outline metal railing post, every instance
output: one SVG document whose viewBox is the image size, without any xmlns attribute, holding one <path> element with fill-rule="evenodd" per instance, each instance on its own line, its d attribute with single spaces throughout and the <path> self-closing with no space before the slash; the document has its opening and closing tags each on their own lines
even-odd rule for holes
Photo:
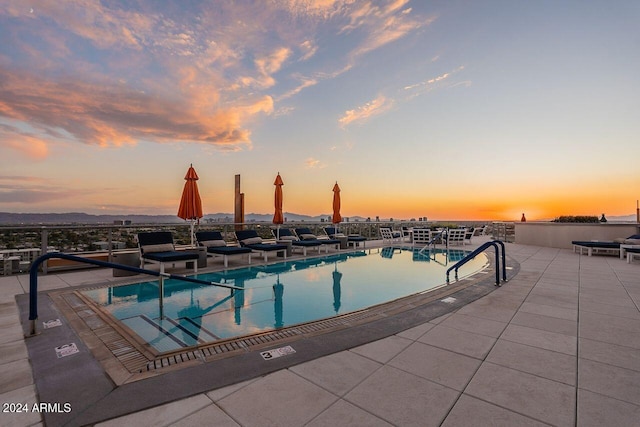
<svg viewBox="0 0 640 427">
<path fill-rule="evenodd" d="M 482 245 L 470 253 L 446 271 L 446 282 L 449 283 L 449 277 L 451 270 L 454 270 L 456 281 L 458 278 L 458 269 L 463 265 L 470 261 L 490 246 L 493 246 L 495 250 L 496 266 L 496 286 L 500 286 L 500 260 L 502 257 L 502 266 L 503 278 L 505 282 L 507 281 L 506 274 L 506 262 L 505 247 L 502 241 L 497 240 L 495 241 L 487 242 Z M 502 248 L 502 256 L 500 256 L 499 252 L 498 243 Z"/>
<path fill-rule="evenodd" d="M 41 252 L 42 256 L 47 254 L 48 240 L 48 231 L 46 227 L 42 227 L 41 232 Z M 42 270 L 44 274 L 47 274 L 48 266 L 46 262 L 42 266 Z"/>
<path fill-rule="evenodd" d="M 160 275 L 159 278 L 159 309 L 160 319 L 164 319 L 164 279 L 165 279 L 164 275 Z"/>
</svg>

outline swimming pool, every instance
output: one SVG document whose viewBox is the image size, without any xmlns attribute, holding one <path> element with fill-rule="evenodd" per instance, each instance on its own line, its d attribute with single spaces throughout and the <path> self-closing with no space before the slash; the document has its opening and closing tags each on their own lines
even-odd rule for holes
<svg viewBox="0 0 640 427">
<path fill-rule="evenodd" d="M 164 294 L 161 299 L 158 280 L 127 285 L 86 290 L 82 292 L 105 312 L 125 325 L 143 341 L 161 353 L 332 317 L 359 310 L 406 296 L 431 290 L 444 284 L 446 269 L 465 256 L 464 250 L 433 250 L 422 253 L 412 248 L 385 247 L 373 250 L 347 252 L 338 254 L 196 275 L 198 279 L 232 285 L 244 289 L 236 291 L 209 285 L 199 285 L 177 280 L 165 280 Z M 487 266 L 487 259 L 483 254 L 462 267 L 459 273 L 460 278 L 473 273 Z"/>
</svg>

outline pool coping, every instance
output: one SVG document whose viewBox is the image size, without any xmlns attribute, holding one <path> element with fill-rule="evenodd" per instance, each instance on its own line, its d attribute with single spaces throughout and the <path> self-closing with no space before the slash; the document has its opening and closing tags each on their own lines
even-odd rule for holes
<svg viewBox="0 0 640 427">
<path fill-rule="evenodd" d="M 132 380 L 120 382 L 110 369 L 118 369 L 115 362 L 105 362 L 103 346 L 89 339 L 87 343 L 88 331 L 78 328 L 77 319 L 66 319 L 51 298 L 61 291 L 40 292 L 40 315 L 42 319 L 57 318 L 68 320 L 62 327 L 48 329 L 26 341 L 32 364 L 40 401 L 49 402 L 70 402 L 74 411 L 68 413 L 43 413 L 47 425 L 87 425 L 265 375 L 272 372 L 387 337 L 442 316 L 490 293 L 497 288 L 492 275 L 477 275 L 425 294 L 404 297 L 400 308 L 397 300 L 381 305 L 382 310 L 374 320 L 358 322 L 333 330 L 302 334 L 217 357 L 199 358 L 176 367 L 169 366 Z M 57 359 L 51 357 L 52 349 L 61 342 L 74 342 L 80 351 L 72 357 Z M 263 359 L 259 352 L 279 347 L 285 344 L 293 346 L 296 353 L 269 360 Z M 27 324 L 28 296 L 19 294 L 16 298 L 20 310 L 23 326 Z M 520 265 L 510 258 L 510 278 L 518 273 Z M 457 301 L 443 302 L 443 297 L 453 296 Z M 75 291 L 89 286 L 79 286 L 65 291 Z"/>
</svg>

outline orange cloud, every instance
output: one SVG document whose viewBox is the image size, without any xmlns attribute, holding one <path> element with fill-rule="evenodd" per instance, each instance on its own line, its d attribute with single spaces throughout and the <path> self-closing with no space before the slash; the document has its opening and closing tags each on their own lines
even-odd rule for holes
<svg viewBox="0 0 640 427">
<path fill-rule="evenodd" d="M 249 131 L 242 128 L 242 123 L 254 115 L 262 113 L 270 114 L 273 110 L 273 100 L 267 96 L 246 100 L 242 104 L 224 109 L 214 106 L 216 98 L 212 88 L 206 91 L 196 85 L 188 91 L 193 97 L 186 96 L 182 99 L 163 99 L 119 85 L 97 84 L 65 80 L 53 82 L 29 74 L 0 70 L 0 79 L 5 83 L 0 89 L 0 115 L 15 120 L 26 122 L 47 132 L 62 137 L 56 129 L 62 129 L 78 142 L 103 146 L 132 144 L 141 139 L 147 139 L 159 142 L 173 142 L 177 141 L 218 145 L 250 145 Z M 186 75 L 183 82 L 185 86 L 195 81 Z M 211 94 L 211 99 L 206 99 L 206 93 Z"/>
<path fill-rule="evenodd" d="M 47 157 L 49 153 L 47 143 L 40 138 L 16 132 L 12 132 L 6 131 L 11 128 L 8 126 L 0 126 L 0 147 L 17 152 L 33 160 L 41 160 Z"/>
<path fill-rule="evenodd" d="M 375 99 L 355 109 L 346 111 L 345 114 L 337 121 L 344 127 L 354 122 L 363 122 L 374 116 L 379 115 L 389 110 L 393 105 L 393 101 L 388 99 L 381 95 Z"/>
<path fill-rule="evenodd" d="M 321 169 L 327 167 L 321 161 L 311 157 L 307 159 L 306 158 L 305 163 L 306 167 L 312 169 Z"/>
</svg>

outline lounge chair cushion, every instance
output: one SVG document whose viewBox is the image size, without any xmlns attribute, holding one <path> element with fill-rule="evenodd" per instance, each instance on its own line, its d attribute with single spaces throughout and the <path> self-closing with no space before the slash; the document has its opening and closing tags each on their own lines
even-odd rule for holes
<svg viewBox="0 0 640 427">
<path fill-rule="evenodd" d="M 292 241 L 293 246 L 308 247 L 319 246 L 323 244 L 323 241 L 316 239 L 312 239 L 308 240 L 296 240 Z"/>
<path fill-rule="evenodd" d="M 207 252 L 212 253 L 224 255 L 238 254 L 247 253 L 251 253 L 252 249 L 247 247 L 229 246 L 211 246 L 207 248 Z"/>
<path fill-rule="evenodd" d="M 160 252 L 144 253 L 143 258 L 162 262 L 166 262 L 188 260 L 197 260 L 199 257 L 198 253 L 194 252 L 189 252 L 185 251 L 181 252 L 173 251 L 164 251 Z"/>
<path fill-rule="evenodd" d="M 640 238 L 627 238 L 629 239 L 625 239 L 623 243 L 626 244 L 636 245 L 640 245 Z"/>
<path fill-rule="evenodd" d="M 199 243 L 203 246 L 208 247 L 217 247 L 226 246 L 226 242 L 223 240 L 208 240 L 206 241 L 202 241 Z"/>
<path fill-rule="evenodd" d="M 280 236 L 280 240 L 286 241 L 288 240 L 292 241 L 296 241 L 298 239 L 295 236 L 291 235 L 288 235 L 284 236 Z"/>
<path fill-rule="evenodd" d="M 248 245 L 261 244 L 262 242 L 262 238 L 260 237 L 251 237 L 241 241 L 244 245 Z"/>
<path fill-rule="evenodd" d="M 142 246 L 144 254 L 163 252 L 169 252 L 174 251 L 174 245 L 170 243 L 165 243 L 161 244 L 157 244 L 147 245 Z"/>
<path fill-rule="evenodd" d="M 613 242 L 609 241 L 572 241 L 572 244 L 579 246 L 589 247 L 596 248 L 609 248 L 613 249 L 618 248 L 620 247 L 620 243 Z"/>
<path fill-rule="evenodd" d="M 317 240 L 317 236 L 313 234 L 301 234 L 300 236 L 301 240 Z"/>
<path fill-rule="evenodd" d="M 248 247 L 255 250 L 266 251 L 280 251 L 288 249 L 288 248 L 286 244 L 263 243 L 257 243 L 255 244 L 248 244 L 247 247 Z"/>
</svg>

